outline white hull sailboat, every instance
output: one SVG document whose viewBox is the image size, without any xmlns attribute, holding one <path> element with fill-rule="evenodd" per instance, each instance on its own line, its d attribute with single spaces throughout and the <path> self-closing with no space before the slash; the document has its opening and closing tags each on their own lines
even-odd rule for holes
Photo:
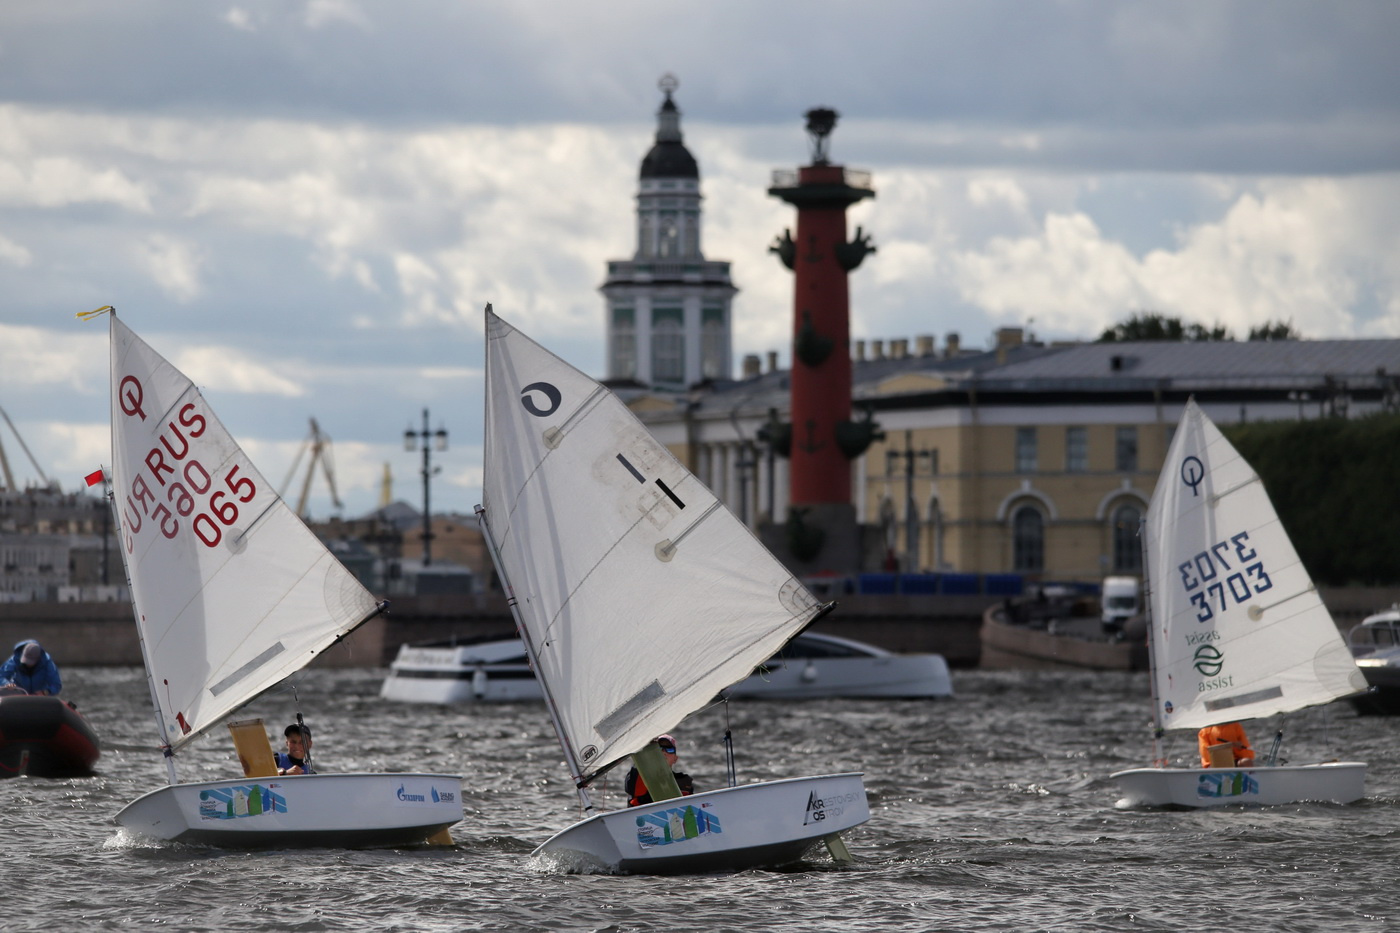
<svg viewBox="0 0 1400 933">
<path fill-rule="evenodd" d="M 1192 399 L 1186 403 L 1149 508 L 1143 533 L 1148 587 L 1149 647 L 1158 748 L 1154 767 L 1128 769 L 1111 774 L 1123 793 L 1122 806 L 1212 807 L 1235 804 L 1274 805 L 1300 801 L 1348 803 L 1364 796 L 1365 763 L 1334 760 L 1316 764 L 1276 764 L 1256 748 L 1257 762 L 1218 767 L 1170 767 L 1162 763 L 1161 740 L 1163 733 L 1274 716 L 1364 692 L 1367 684 L 1277 516 L 1258 476 Z"/>
<path fill-rule="evenodd" d="M 166 841 L 213 845 L 228 848 L 254 848 L 295 846 L 360 847 L 408 846 L 428 841 L 461 819 L 460 780 L 454 776 L 412 773 L 339 773 L 232 779 L 168 785 L 147 793 L 121 810 L 118 823 L 143 835 Z"/>
<path fill-rule="evenodd" d="M 112 401 L 113 507 L 169 782 L 125 807 L 115 818 L 122 827 L 153 838 L 235 846 L 394 845 L 429 841 L 462 818 L 460 776 L 392 773 L 278 776 L 261 722 L 241 733 L 255 740 L 248 752 L 238 747 L 246 775 L 230 780 L 179 783 L 175 762 L 178 751 L 239 708 L 294 673 L 383 608 L 321 544 L 251 463 L 189 379 L 110 313 Z"/>
<path fill-rule="evenodd" d="M 617 871 L 646 874 L 709 872 L 794 863 L 838 829 L 869 821 L 869 810 L 860 773 L 846 773 L 741 785 L 598 814 L 557 833 L 536 850 L 575 871 Z"/>
<path fill-rule="evenodd" d="M 1350 803 L 1364 796 L 1366 764 L 1357 762 L 1324 762 L 1304 765 L 1266 765 L 1255 767 L 1213 768 L 1144 768 L 1123 770 L 1112 775 L 1123 795 L 1124 805 L 1167 806 L 1194 808 L 1228 805 L 1279 805 L 1303 801 Z"/>
<path fill-rule="evenodd" d="M 738 785 L 682 798 L 652 741 L 746 676 L 829 607 L 822 605 L 610 392 L 500 319 L 486 307 L 486 425 L 482 525 L 586 815 L 535 850 L 565 869 L 665 873 L 735 870 L 793 862 L 823 841 L 838 859 L 847 855 L 839 834 L 870 819 L 861 774 L 847 773 Z M 642 807 L 593 815 L 587 787 L 596 777 L 631 754 L 655 800 Z"/>
</svg>

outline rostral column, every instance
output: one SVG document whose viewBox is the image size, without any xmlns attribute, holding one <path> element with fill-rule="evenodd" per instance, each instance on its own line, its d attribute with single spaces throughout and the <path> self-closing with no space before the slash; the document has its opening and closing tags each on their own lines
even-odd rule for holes
<svg viewBox="0 0 1400 933">
<path fill-rule="evenodd" d="M 846 239 L 846 208 L 874 194 L 869 173 L 853 171 L 829 162 L 827 144 L 839 114 L 821 107 L 806 113 L 813 162 L 797 170 L 776 170 L 768 193 L 797 207 L 796 237 L 787 229 L 770 249 L 795 273 L 790 424 L 775 432 L 788 448 L 790 487 L 786 550 L 800 567 L 848 572 L 859 567 L 860 545 L 852 501 L 851 464 L 880 434 L 871 420 L 851 421 L 852 367 L 849 346 L 849 275 L 875 247 L 858 226 L 853 240 Z"/>
</svg>

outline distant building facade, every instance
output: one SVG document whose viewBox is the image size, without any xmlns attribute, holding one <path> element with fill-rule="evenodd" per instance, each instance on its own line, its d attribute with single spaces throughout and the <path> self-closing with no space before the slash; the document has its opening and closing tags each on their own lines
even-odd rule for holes
<svg viewBox="0 0 1400 933">
<path fill-rule="evenodd" d="M 989 351 L 964 352 L 953 338 L 940 354 L 931 338 L 884 343 L 856 341 L 853 406 L 874 416 L 885 434 L 855 464 L 851 493 L 864 533 L 862 567 L 795 566 L 801 572 L 897 569 L 904 572 L 1011 573 L 1042 579 L 1096 581 L 1106 574 L 1140 574 L 1139 520 L 1144 515 L 1184 403 L 1192 396 L 1217 424 L 1361 415 L 1400 410 L 1400 340 L 1100 343 L 1047 346 L 1025 344 L 1019 329 L 1006 328 Z M 761 440 L 761 435 L 786 436 L 786 372 L 752 373 L 748 378 L 669 399 L 658 394 L 636 399 L 631 406 L 660 440 L 750 526 L 786 521 L 787 460 Z"/>
<path fill-rule="evenodd" d="M 632 260 L 609 260 L 602 290 L 606 307 L 607 381 L 614 383 L 633 383 L 673 390 L 732 375 L 731 308 L 737 289 L 731 282 L 729 262 L 705 260 L 701 248 L 702 212 L 698 163 L 683 143 L 679 111 L 672 97 L 678 83 L 668 75 L 660 82 L 665 98 L 659 111 L 654 145 L 641 162 L 636 208 L 636 247 Z"/>
</svg>

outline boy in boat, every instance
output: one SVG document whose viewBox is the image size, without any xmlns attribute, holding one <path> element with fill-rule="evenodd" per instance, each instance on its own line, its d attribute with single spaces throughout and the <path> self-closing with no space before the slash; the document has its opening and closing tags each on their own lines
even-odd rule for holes
<svg viewBox="0 0 1400 933">
<path fill-rule="evenodd" d="M 0 666 L 0 685 L 17 688 L 32 695 L 57 695 L 61 690 L 61 679 L 56 664 L 48 653 L 36 640 L 26 639 L 16 644 L 12 656 Z"/>
<path fill-rule="evenodd" d="M 287 726 L 284 732 L 287 750 L 274 754 L 279 775 L 315 774 L 309 760 L 312 743 L 311 730 L 305 725 L 297 722 Z"/>
<path fill-rule="evenodd" d="M 1228 744 L 1232 746 L 1235 765 L 1250 765 L 1254 763 L 1255 754 L 1246 736 L 1242 726 L 1239 722 L 1229 722 L 1206 727 L 1198 731 L 1198 747 L 1203 767 L 1211 767 L 1209 747 L 1213 745 Z"/>
<path fill-rule="evenodd" d="M 635 766 L 629 770 L 624 779 L 624 789 L 628 796 L 628 807 L 651 803 L 652 799 L 644 780 Z M 665 734 L 658 737 L 655 741 L 665 756 L 668 765 L 673 769 L 678 759 L 675 741 L 671 735 Z M 694 789 L 693 781 L 690 776 L 682 772 L 673 772 L 683 797 L 691 795 Z"/>
</svg>

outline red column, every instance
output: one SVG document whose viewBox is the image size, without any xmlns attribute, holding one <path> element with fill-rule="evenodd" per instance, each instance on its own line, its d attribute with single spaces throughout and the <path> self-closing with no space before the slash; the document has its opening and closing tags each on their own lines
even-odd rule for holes
<svg viewBox="0 0 1400 933">
<path fill-rule="evenodd" d="M 794 350 L 791 374 L 791 443 L 790 500 L 793 504 L 848 503 L 851 499 L 851 464 L 835 443 L 835 424 L 850 420 L 852 370 L 849 347 L 849 293 L 847 272 L 837 260 L 836 247 L 846 243 L 846 206 L 844 170 L 841 166 L 815 165 L 799 169 L 799 188 L 817 196 L 817 188 L 834 188 L 834 198 L 799 198 L 794 261 Z M 814 342 L 831 348 L 822 361 L 813 366 L 799 358 L 798 347 Z"/>
</svg>

